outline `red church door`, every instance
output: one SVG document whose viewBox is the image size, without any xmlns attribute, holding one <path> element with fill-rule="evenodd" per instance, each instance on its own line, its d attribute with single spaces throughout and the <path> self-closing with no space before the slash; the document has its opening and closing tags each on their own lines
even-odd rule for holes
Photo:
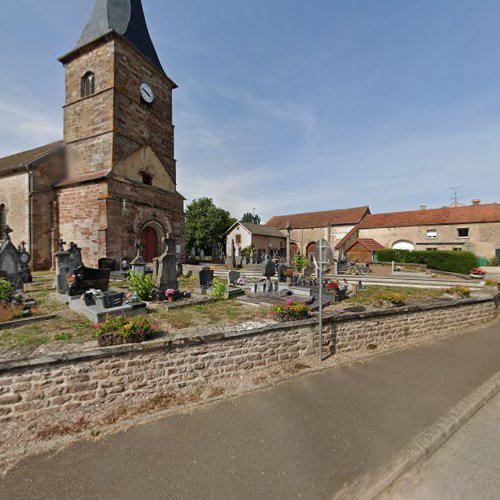
<svg viewBox="0 0 500 500">
<path fill-rule="evenodd" d="M 144 260 L 148 263 L 151 263 L 158 255 L 158 239 L 156 231 L 151 227 L 147 227 L 142 231 L 141 238 L 142 242 L 144 246 L 143 255 Z"/>
</svg>

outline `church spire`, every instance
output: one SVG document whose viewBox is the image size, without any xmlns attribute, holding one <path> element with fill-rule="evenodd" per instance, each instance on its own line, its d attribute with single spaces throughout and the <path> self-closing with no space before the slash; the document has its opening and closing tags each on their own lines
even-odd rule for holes
<svg viewBox="0 0 500 500">
<path fill-rule="evenodd" d="M 114 32 L 122 36 L 138 50 L 154 65 L 164 72 L 162 66 L 150 36 L 147 25 L 143 9 L 141 0 L 97 0 L 93 13 L 80 38 L 75 49 L 78 49 L 96 40 L 109 33 Z"/>
</svg>

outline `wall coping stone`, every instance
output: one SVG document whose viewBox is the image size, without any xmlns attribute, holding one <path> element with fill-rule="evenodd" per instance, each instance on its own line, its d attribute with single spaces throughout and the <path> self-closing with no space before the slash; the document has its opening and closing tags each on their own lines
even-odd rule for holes
<svg viewBox="0 0 500 500">
<path fill-rule="evenodd" d="M 123 356 L 133 353 L 146 353 L 164 350 L 166 351 L 195 345 L 199 345 L 260 335 L 282 330 L 290 330 L 314 325 L 318 323 L 318 317 L 308 319 L 271 325 L 251 330 L 227 332 L 211 332 L 195 336 L 189 336 L 171 339 L 166 337 L 138 344 L 128 344 L 117 346 L 87 349 L 80 351 L 61 352 L 38 357 L 0 361 L 0 374 L 34 368 L 45 368 L 53 365 L 68 364 Z M 326 315 L 324 319 L 325 324 L 364 320 L 415 313 L 448 308 L 468 306 L 484 303 L 493 303 L 498 307 L 497 301 L 500 297 L 500 292 L 495 297 L 491 295 L 457 300 L 449 299 L 431 303 L 355 313 L 351 312 L 343 312 Z"/>
</svg>

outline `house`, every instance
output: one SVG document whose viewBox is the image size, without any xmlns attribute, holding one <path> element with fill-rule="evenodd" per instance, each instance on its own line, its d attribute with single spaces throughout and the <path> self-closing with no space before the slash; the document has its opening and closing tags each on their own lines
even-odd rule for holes
<svg viewBox="0 0 500 500">
<path fill-rule="evenodd" d="M 261 261 L 265 255 L 276 255 L 286 257 L 286 237 L 276 228 L 265 225 L 242 222 L 236 222 L 226 233 L 226 256 L 233 256 L 233 246 L 234 244 L 235 256 L 241 256 L 244 249 L 253 246 L 256 261 Z"/>
<path fill-rule="evenodd" d="M 473 200 L 472 205 L 462 206 L 453 206 L 435 209 L 430 209 L 423 207 L 419 210 L 411 211 L 376 214 L 370 214 L 343 239 L 337 245 L 336 250 L 342 254 L 348 253 L 356 241 L 371 239 L 386 248 L 410 250 L 436 250 L 471 251 L 479 257 L 490 259 L 496 256 L 500 258 L 500 204 L 496 203 L 486 204 L 481 204 L 480 200 Z"/>
<path fill-rule="evenodd" d="M 298 251 L 307 256 L 313 254 L 316 248 L 317 241 L 321 239 L 327 240 L 333 248 L 341 240 L 370 214 L 370 210 L 368 206 L 361 207 L 313 212 L 276 216 L 272 217 L 266 224 L 266 226 L 276 228 L 286 237 L 290 239 L 290 253 L 292 258 L 296 255 Z"/>
</svg>

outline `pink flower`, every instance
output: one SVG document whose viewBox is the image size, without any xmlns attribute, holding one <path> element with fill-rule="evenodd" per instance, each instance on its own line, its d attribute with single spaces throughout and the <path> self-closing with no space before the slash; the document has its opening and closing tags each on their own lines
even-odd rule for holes
<svg viewBox="0 0 500 500">
<path fill-rule="evenodd" d="M 289 299 L 288 299 L 286 303 L 289 307 L 290 306 L 293 304 L 293 300 Z"/>
</svg>

